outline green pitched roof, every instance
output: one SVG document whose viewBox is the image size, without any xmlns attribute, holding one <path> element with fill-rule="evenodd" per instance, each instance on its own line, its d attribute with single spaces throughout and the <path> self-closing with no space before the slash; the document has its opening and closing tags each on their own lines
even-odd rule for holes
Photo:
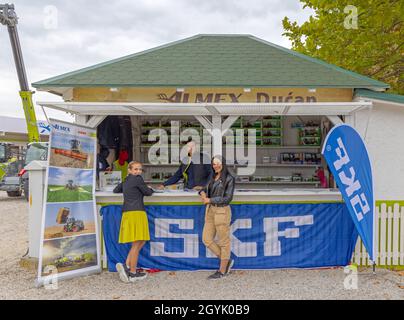
<svg viewBox="0 0 404 320">
<path fill-rule="evenodd" d="M 402 95 L 389 93 L 377 92 L 371 90 L 363 89 L 358 89 L 356 90 L 355 91 L 355 96 L 364 97 L 380 100 L 387 101 L 404 104 L 404 96 Z"/>
<path fill-rule="evenodd" d="M 34 83 L 35 88 L 58 87 L 106 86 L 111 87 L 136 86 L 231 86 L 254 87 L 327 87 L 360 88 L 389 88 L 387 84 L 372 79 L 276 45 L 254 37 L 250 35 L 197 35 L 192 37 L 110 61 Z"/>
</svg>

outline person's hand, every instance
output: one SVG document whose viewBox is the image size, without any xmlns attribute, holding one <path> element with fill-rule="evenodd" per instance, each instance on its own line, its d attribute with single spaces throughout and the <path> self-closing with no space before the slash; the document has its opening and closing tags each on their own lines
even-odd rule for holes
<svg viewBox="0 0 404 320">
<path fill-rule="evenodd" d="M 201 200 L 205 205 L 210 203 L 210 199 L 206 197 L 208 196 L 206 194 L 203 190 L 200 195 L 201 196 Z"/>
<path fill-rule="evenodd" d="M 158 190 L 164 190 L 164 188 L 165 188 L 163 184 L 161 184 L 156 187 Z"/>
</svg>

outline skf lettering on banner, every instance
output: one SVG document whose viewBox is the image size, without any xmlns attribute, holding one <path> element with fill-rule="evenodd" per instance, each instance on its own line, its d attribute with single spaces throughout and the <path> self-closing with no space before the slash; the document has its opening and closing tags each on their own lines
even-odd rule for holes
<svg viewBox="0 0 404 320">
<path fill-rule="evenodd" d="M 156 239 L 163 238 L 182 239 L 184 248 L 182 252 L 168 252 L 165 250 L 165 246 L 164 242 L 151 242 L 150 252 L 151 256 L 179 257 L 185 257 L 189 258 L 198 257 L 199 253 L 198 239 L 198 235 L 194 234 L 178 233 L 170 232 L 170 225 L 178 225 L 180 229 L 186 229 L 190 230 L 194 229 L 194 221 L 191 219 L 155 219 L 155 235 Z"/>
<path fill-rule="evenodd" d="M 347 265 L 350 261 L 358 234 L 345 204 L 338 202 L 336 203 L 277 204 L 243 204 L 231 205 L 232 216 L 230 225 L 231 255 L 235 262 L 234 268 L 241 269 L 303 268 Z M 149 221 L 150 239 L 143 248 L 139 257 L 139 266 L 146 268 L 156 268 L 162 270 L 213 270 L 218 268 L 218 259 L 203 242 L 203 231 L 205 224 L 205 207 L 201 205 L 179 205 L 151 205 L 145 206 Z M 115 264 L 125 257 L 131 248 L 131 244 L 123 245 L 118 243 L 119 227 L 123 208 L 119 205 L 108 205 L 101 209 L 104 236 L 109 270 L 115 271 Z"/>
<path fill-rule="evenodd" d="M 182 239 L 183 243 L 183 250 L 180 252 L 166 252 L 164 242 L 151 242 L 150 247 L 150 254 L 153 256 L 176 257 L 194 258 L 199 256 L 198 250 L 199 246 L 198 241 L 198 234 L 194 234 L 174 233 L 169 231 L 170 225 L 177 225 L 182 229 L 193 229 L 193 220 L 189 219 L 155 219 L 155 239 L 161 238 Z M 287 228 L 281 230 L 279 224 L 286 222 L 293 222 L 296 226 L 313 225 L 313 215 L 306 215 L 304 216 L 297 216 L 273 218 L 264 218 L 264 228 L 263 232 L 266 236 L 264 244 L 264 256 L 279 256 L 282 254 L 280 237 L 289 238 L 299 238 L 299 228 Z M 257 242 L 241 242 L 233 233 L 241 227 L 251 228 L 251 219 L 236 219 L 231 226 L 232 251 L 236 256 L 241 257 L 257 256 Z M 216 257 L 208 251 L 207 257 Z"/>
<path fill-rule="evenodd" d="M 280 230 L 279 224 L 283 222 L 293 222 L 297 226 L 309 225 L 313 225 L 313 215 L 306 215 L 302 216 L 283 217 L 273 218 L 264 218 L 264 227 L 266 236 L 266 240 L 264 243 L 264 256 L 281 256 L 282 254 L 280 237 L 291 238 L 299 238 L 300 234 L 299 232 L 299 228 L 285 228 L 284 230 Z"/>
<path fill-rule="evenodd" d="M 338 159 L 334 161 L 333 165 L 338 174 L 341 181 L 345 188 L 345 192 L 354 211 L 358 221 L 362 220 L 364 215 L 371 211 L 365 194 L 362 190 L 360 181 L 357 179 L 356 175 L 355 170 L 350 161 L 349 156 L 343 143 L 341 138 L 337 139 L 338 146 L 335 150 Z"/>
<path fill-rule="evenodd" d="M 334 126 L 328 134 L 324 142 L 322 152 L 339 189 L 353 221 L 360 235 L 369 254 L 371 260 L 373 260 L 374 254 L 374 217 L 374 206 L 373 183 L 371 164 L 367 150 L 363 140 L 356 130 L 352 127 L 345 124 Z"/>
</svg>

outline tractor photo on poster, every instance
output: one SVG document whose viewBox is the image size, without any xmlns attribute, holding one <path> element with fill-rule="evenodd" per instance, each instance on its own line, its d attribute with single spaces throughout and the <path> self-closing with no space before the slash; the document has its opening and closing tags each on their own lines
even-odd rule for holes
<svg viewBox="0 0 404 320">
<path fill-rule="evenodd" d="M 47 240 L 44 242 L 43 251 L 43 267 L 41 271 L 41 276 L 46 276 L 45 270 L 47 266 L 55 266 L 57 269 L 59 274 L 65 272 L 97 265 L 96 236 L 97 235 L 94 234 L 90 235 L 86 235 L 75 237 Z"/>
<path fill-rule="evenodd" d="M 92 139 L 84 136 L 75 136 L 64 134 L 59 132 L 55 132 L 52 137 L 50 162 L 49 163 L 50 166 L 86 169 L 92 169 L 94 162 L 94 148 Z"/>
<path fill-rule="evenodd" d="M 71 203 L 57 203 L 47 204 L 47 214 L 45 220 L 45 230 L 44 239 L 48 239 L 59 238 L 84 234 L 95 233 L 95 225 L 92 216 L 92 202 L 73 202 Z"/>
<path fill-rule="evenodd" d="M 93 189 L 93 170 L 83 170 L 67 168 L 61 168 L 49 167 L 49 180 L 47 196 L 47 202 L 60 202 L 83 201 L 89 201 L 93 199 L 92 189 Z"/>
</svg>

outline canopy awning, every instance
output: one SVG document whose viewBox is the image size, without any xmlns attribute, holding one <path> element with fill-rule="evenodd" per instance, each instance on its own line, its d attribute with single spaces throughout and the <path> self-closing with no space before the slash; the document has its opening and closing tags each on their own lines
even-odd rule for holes
<svg viewBox="0 0 404 320">
<path fill-rule="evenodd" d="M 139 103 L 117 102 L 38 102 L 38 104 L 44 107 L 67 112 L 77 115 L 88 116 L 125 115 L 152 116 L 165 116 L 169 115 L 186 116 L 257 116 L 272 115 L 293 116 L 316 115 L 328 116 L 349 115 L 372 106 L 371 102 L 361 102 L 341 102 L 285 103 Z"/>
</svg>

